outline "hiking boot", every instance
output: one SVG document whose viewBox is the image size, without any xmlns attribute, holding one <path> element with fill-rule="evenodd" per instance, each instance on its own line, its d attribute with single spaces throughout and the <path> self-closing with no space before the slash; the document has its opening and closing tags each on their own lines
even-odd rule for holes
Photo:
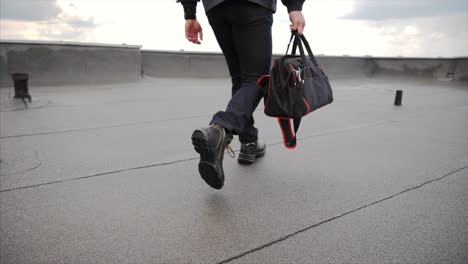
<svg viewBox="0 0 468 264">
<path fill-rule="evenodd" d="M 241 147 L 238 159 L 239 164 L 250 164 L 254 163 L 256 159 L 264 156 L 266 151 L 266 145 L 262 144 L 257 141 L 258 142 L 256 142 L 241 144 Z"/>
<path fill-rule="evenodd" d="M 192 143 L 195 149 L 200 155 L 200 161 L 198 166 L 200 175 L 210 187 L 217 189 L 221 189 L 223 187 L 224 183 L 223 158 L 225 149 L 227 148 L 232 139 L 232 135 L 226 132 L 224 128 L 215 124 L 205 128 L 201 128 L 194 131 L 191 138 L 192 139 Z"/>
</svg>

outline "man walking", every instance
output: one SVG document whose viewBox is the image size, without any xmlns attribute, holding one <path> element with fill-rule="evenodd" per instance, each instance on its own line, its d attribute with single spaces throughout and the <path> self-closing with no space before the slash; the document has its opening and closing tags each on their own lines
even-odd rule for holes
<svg viewBox="0 0 468 264">
<path fill-rule="evenodd" d="M 195 130 L 192 135 L 192 142 L 196 151 L 200 154 L 199 173 L 209 186 L 220 190 L 224 184 L 223 158 L 225 150 L 231 142 L 233 135 L 238 135 L 241 145 L 238 162 L 244 164 L 252 164 L 258 158 L 265 154 L 266 146 L 258 142 L 258 130 L 254 126 L 253 112 L 262 98 L 261 90 L 256 87 L 256 81 L 261 76 L 269 73 L 272 55 L 272 44 L 271 29 L 273 21 L 273 14 L 276 10 L 276 0 L 203 0 L 207 17 L 226 60 L 232 80 L 232 96 L 225 110 L 215 113 L 208 127 Z M 203 37 L 202 28 L 196 18 L 196 8 L 198 0 L 178 0 L 183 6 L 186 20 L 185 31 L 186 38 L 192 43 L 200 44 Z M 301 11 L 304 0 L 281 0 L 287 8 L 291 22 L 291 29 L 302 32 L 305 25 L 305 21 Z"/>
</svg>

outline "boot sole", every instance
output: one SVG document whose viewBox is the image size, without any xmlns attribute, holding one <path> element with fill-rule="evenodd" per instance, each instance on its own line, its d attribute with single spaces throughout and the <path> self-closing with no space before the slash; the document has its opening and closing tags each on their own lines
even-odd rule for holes
<svg viewBox="0 0 468 264">
<path fill-rule="evenodd" d="M 239 153 L 238 162 L 239 164 L 248 165 L 253 164 L 256 160 L 256 159 L 264 156 L 265 155 L 265 151 L 258 153 L 255 155 L 251 155 L 247 154 Z"/>
<path fill-rule="evenodd" d="M 192 135 L 191 140 L 192 138 L 192 143 L 196 152 L 200 154 L 200 161 L 198 165 L 199 172 L 203 180 L 211 187 L 215 189 L 221 189 L 224 184 L 220 178 L 215 166 L 215 165 L 208 161 L 212 155 L 213 156 L 209 147 L 206 134 L 200 130 L 195 130 Z"/>
</svg>

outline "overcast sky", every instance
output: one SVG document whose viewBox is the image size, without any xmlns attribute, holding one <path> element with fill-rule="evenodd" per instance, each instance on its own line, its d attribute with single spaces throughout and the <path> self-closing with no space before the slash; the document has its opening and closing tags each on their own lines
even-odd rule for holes
<svg viewBox="0 0 468 264">
<path fill-rule="evenodd" d="M 315 53 L 331 55 L 434 57 L 468 56 L 468 0 L 306 0 L 303 10 L 306 20 L 305 35 L 309 40 Z M 204 42 L 200 45 L 194 45 L 185 40 L 183 12 L 181 5 L 172 0 L 0 0 L 0 38 L 20 40 L 53 40 L 143 45 L 143 49 L 201 51 L 220 51 L 204 13 L 203 5 L 199 3 L 197 14 L 204 30 Z M 286 10 L 278 0 L 278 10 L 274 17 L 273 36 L 274 53 L 284 53 L 289 34 L 289 20 Z"/>
</svg>

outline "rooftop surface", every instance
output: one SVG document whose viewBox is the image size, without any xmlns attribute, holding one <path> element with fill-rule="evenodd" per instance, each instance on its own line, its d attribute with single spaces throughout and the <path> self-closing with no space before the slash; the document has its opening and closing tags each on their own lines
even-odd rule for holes
<svg viewBox="0 0 468 264">
<path fill-rule="evenodd" d="M 465 83 L 423 79 L 369 78 L 338 78 L 332 80 L 335 99 L 334 103 L 307 116 L 302 122 L 297 149 L 288 151 L 282 144 L 281 133 L 276 121 L 264 115 L 261 105 L 255 114 L 261 138 L 267 145 L 267 155 L 250 166 L 242 166 L 226 154 L 224 164 L 226 183 L 222 190 L 211 189 L 197 173 L 198 156 L 191 145 L 190 136 L 194 129 L 208 124 L 213 113 L 225 108 L 230 92 L 228 79 L 143 78 L 140 82 L 107 85 L 46 86 L 29 88 L 34 100 L 26 109 L 24 103 L 13 101 L 13 88 L 1 88 L 0 137 L 1 174 L 0 179 L 0 263 L 325 263 L 468 263 L 468 89 Z M 403 106 L 392 105 L 397 88 L 403 90 Z M 234 148 L 239 150 L 239 142 L 234 140 Z"/>
</svg>

